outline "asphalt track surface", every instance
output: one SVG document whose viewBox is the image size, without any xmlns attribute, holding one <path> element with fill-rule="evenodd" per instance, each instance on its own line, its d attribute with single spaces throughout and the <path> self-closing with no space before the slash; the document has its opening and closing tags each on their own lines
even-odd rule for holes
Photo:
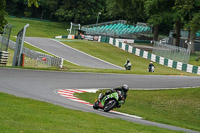
<svg viewBox="0 0 200 133">
<path fill-rule="evenodd" d="M 186 129 L 168 125 L 134 118 L 109 112 L 107 113 L 100 110 L 95 110 L 91 107 L 74 101 L 69 100 L 53 92 L 57 89 L 82 89 L 105 88 L 112 88 L 121 85 L 125 83 L 131 87 L 129 88 L 140 89 L 157 89 L 176 88 L 189 87 L 200 86 L 200 77 L 196 76 L 164 76 L 152 75 L 154 76 L 148 75 L 134 75 L 112 74 L 107 74 L 85 73 L 81 73 L 59 72 L 41 71 L 29 70 L 16 69 L 0 68 L 0 92 L 3 92 L 22 97 L 30 98 L 38 100 L 44 101 L 72 109 L 79 110 L 86 112 L 91 112 L 108 117 L 121 119 L 141 124 L 155 126 L 169 129 L 173 130 L 189 132 L 194 133 L 198 132 Z"/>
<path fill-rule="evenodd" d="M 46 38 L 32 37 L 26 37 L 25 40 L 28 43 L 43 50 L 53 54 L 66 60 L 74 64 L 76 64 L 82 66 L 98 68 L 105 69 L 117 69 L 121 70 L 124 69 L 120 67 L 110 63 L 97 58 L 82 52 L 68 46 L 62 43 L 55 40 L 50 39 Z"/>
</svg>

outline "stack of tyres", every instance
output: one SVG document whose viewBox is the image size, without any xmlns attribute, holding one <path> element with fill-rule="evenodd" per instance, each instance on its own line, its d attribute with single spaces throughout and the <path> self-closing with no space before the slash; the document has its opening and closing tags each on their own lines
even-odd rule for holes
<svg viewBox="0 0 200 133">
<path fill-rule="evenodd" d="M 0 65 L 6 65 L 8 60 L 9 52 L 5 51 L 0 51 Z"/>
</svg>

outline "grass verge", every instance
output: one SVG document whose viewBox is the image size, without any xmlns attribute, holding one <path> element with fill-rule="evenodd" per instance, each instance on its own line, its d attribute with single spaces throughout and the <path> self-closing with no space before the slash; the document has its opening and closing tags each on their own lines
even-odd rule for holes
<svg viewBox="0 0 200 133">
<path fill-rule="evenodd" d="M 131 59 L 130 60 L 132 63 L 132 70 L 130 71 L 124 71 L 124 73 L 135 74 L 149 74 L 168 75 L 181 75 L 182 72 L 185 75 L 195 75 L 197 74 L 192 74 L 181 71 L 160 65 L 156 63 L 154 63 L 156 67 L 155 72 L 156 73 L 150 73 L 147 71 L 148 65 L 150 61 L 140 57 L 134 55 L 123 50 L 106 43 L 102 43 L 90 41 L 79 40 L 76 40 L 72 41 L 64 41 L 63 43 L 69 46 L 77 49 L 84 52 L 114 64 L 122 67 L 127 59 Z"/>
<path fill-rule="evenodd" d="M 147 67 L 149 63 L 149 61 L 140 57 L 138 57 L 132 54 L 126 52 L 109 44 L 105 43 L 92 42 L 88 41 L 76 40 L 72 40 L 74 41 L 70 41 L 64 42 L 68 45 L 75 48 L 99 58 L 107 61 L 119 66 L 123 67 L 124 61 L 129 58 L 133 64 L 132 69 L 131 71 L 120 70 L 108 69 L 101 69 L 86 67 L 76 65 L 66 61 L 64 61 L 63 68 L 64 69 L 60 69 L 57 67 L 53 67 L 50 69 L 48 68 L 44 69 L 45 65 L 38 65 L 36 61 L 28 61 L 31 59 L 27 58 L 26 58 L 28 62 L 24 61 L 26 62 L 25 68 L 30 67 L 27 69 L 36 69 L 34 68 L 45 70 L 63 71 L 74 72 L 83 72 L 104 73 L 108 73 L 129 74 L 144 74 L 149 75 L 153 74 L 158 75 L 182 75 L 180 74 L 187 75 L 195 75 L 197 74 L 192 74 L 181 71 L 163 66 L 155 63 L 156 65 L 156 72 L 154 73 L 150 73 L 147 71 Z M 54 55 L 48 53 L 40 49 L 30 45 L 24 42 L 24 46 L 30 49 L 47 54 L 54 56 Z M 16 38 L 12 37 L 12 40 L 16 41 Z M 11 60 L 12 60 L 12 56 L 11 54 L 10 59 Z M 10 53 L 13 54 L 13 51 Z M 30 64 L 27 63 L 31 62 L 30 63 Z"/>
<path fill-rule="evenodd" d="M 15 26 L 12 29 L 11 35 L 13 36 L 17 36 L 17 33 L 27 24 L 29 24 L 29 28 L 28 26 L 26 33 L 26 36 L 37 37 L 44 37 L 51 38 L 60 35 L 68 35 L 67 27 L 68 28 L 70 24 L 71 23 L 51 22 L 38 21 L 34 20 L 26 19 L 17 18 L 7 17 L 6 16 L 7 22 Z"/>
<path fill-rule="evenodd" d="M 134 74 L 152 74 L 152 73 L 147 72 L 147 67 L 150 61 L 126 52 L 118 48 L 116 48 L 110 45 L 105 43 L 101 43 L 86 41 L 76 40 L 71 41 L 63 42 L 70 46 L 99 58 L 107 61 L 117 65 L 123 67 L 123 65 L 128 58 L 132 61 L 133 65 L 132 71 L 111 70 L 105 69 L 98 69 L 79 66 L 73 64 L 66 61 L 64 63 L 64 69 L 62 69 L 62 71 L 83 72 L 96 72 L 113 73 Z M 7 17 L 8 22 L 16 26 L 12 28 L 12 35 L 16 36 L 19 30 L 22 29 L 25 24 L 29 23 L 30 25 L 27 30 L 26 35 L 26 36 L 39 37 L 46 37 L 51 38 L 58 35 L 66 35 L 67 33 L 66 29 L 69 27 L 69 24 L 53 22 L 35 21 L 36 20 L 23 19 L 17 18 Z M 163 75 L 181 75 L 182 73 L 185 75 L 194 75 L 196 74 L 191 74 L 166 67 L 163 66 L 155 63 L 156 65 L 156 71 L 154 74 Z M 44 51 L 25 43 L 24 42 L 24 46 L 33 50 L 48 54 L 50 54 Z M 12 40 L 17 40 L 14 38 L 12 38 Z M 57 70 L 59 69 L 54 69 Z"/>
<path fill-rule="evenodd" d="M 25 98 L 21 98 L 10 95 L 4 93 L 0 93 L 0 108 L 1 111 L 0 116 L 0 131 L 4 133 L 21 133 L 25 132 L 32 133 L 47 133 L 51 132 L 52 133 L 56 132 L 61 133 L 65 132 L 76 133 L 94 133 L 114 132 L 119 133 L 123 132 L 130 133 L 153 133 L 157 132 L 162 133 L 172 133 L 175 131 L 172 131 L 155 127 L 136 124 L 122 120 L 118 119 L 114 119 L 105 117 L 92 113 L 88 113 L 69 109 L 48 103 L 38 101 Z"/>
<path fill-rule="evenodd" d="M 191 54 L 190 56 L 189 63 L 190 64 L 198 66 L 200 66 L 200 59 L 197 60 L 197 58 L 200 58 L 200 52 L 196 52 L 195 54 Z"/>
<path fill-rule="evenodd" d="M 115 110 L 126 113 L 140 116 L 148 120 L 177 126 L 181 127 L 195 130 L 200 131 L 200 102 L 199 104 L 200 98 L 200 88 L 190 88 L 186 89 L 164 90 L 129 90 L 127 99 L 125 104 L 120 108 Z M 100 92 L 105 92 L 105 90 L 102 90 L 95 94 L 91 93 L 80 93 L 75 95 L 79 97 L 79 98 L 94 104 L 94 99 L 98 98 L 97 97 Z"/>
</svg>

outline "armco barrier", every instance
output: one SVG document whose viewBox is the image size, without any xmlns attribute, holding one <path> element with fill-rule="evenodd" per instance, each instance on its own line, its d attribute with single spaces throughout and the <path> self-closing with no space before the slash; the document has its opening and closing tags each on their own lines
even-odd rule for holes
<svg viewBox="0 0 200 133">
<path fill-rule="evenodd" d="M 140 49 L 136 48 L 125 43 L 121 42 L 117 39 L 112 38 L 108 36 L 99 36 L 98 38 L 98 42 L 103 42 L 111 44 L 124 50 L 135 55 L 139 56 L 157 63 L 168 67 L 173 68 L 187 72 L 192 73 L 194 73 L 200 75 L 200 66 L 196 66 L 189 64 L 185 64 L 181 62 L 174 61 L 170 59 L 169 59 L 159 56 L 156 55 Z M 65 36 L 58 36 L 55 38 L 68 38 Z"/>
<path fill-rule="evenodd" d="M 64 36 L 63 35 L 59 36 L 56 36 L 53 38 L 58 39 L 74 39 L 74 35 L 68 35 Z"/>
<path fill-rule="evenodd" d="M 184 71 L 190 73 L 194 73 L 200 75 L 200 66 L 196 66 L 189 64 L 185 64 L 181 62 L 173 61 L 173 60 L 162 57 L 156 55 L 140 49 L 134 47 L 122 42 L 119 42 L 119 40 L 109 37 L 101 36 L 99 36 L 99 38 L 98 42 L 103 42 L 111 44 L 124 50 L 137 56 L 139 56 L 152 61 L 157 63 L 168 67 L 173 68 Z"/>
<path fill-rule="evenodd" d="M 54 57 L 50 55 L 45 54 L 43 53 L 28 49 L 29 48 L 23 47 L 23 54 L 27 55 L 26 56 L 31 58 L 35 60 L 41 61 L 40 58 L 45 57 L 43 58 L 48 58 L 50 60 L 50 64 L 49 62 L 44 62 L 44 61 L 42 62 L 48 64 L 48 66 L 57 66 L 61 68 L 62 68 L 63 63 L 63 59 L 58 57 Z M 16 42 L 15 42 L 11 40 L 9 42 L 9 47 L 14 50 L 15 48 Z M 2 38 L 0 35 L 0 42 Z"/>
</svg>

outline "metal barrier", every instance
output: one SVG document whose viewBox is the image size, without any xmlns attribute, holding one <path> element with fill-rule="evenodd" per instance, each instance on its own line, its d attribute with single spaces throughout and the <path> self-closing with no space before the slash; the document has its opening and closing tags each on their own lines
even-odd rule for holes
<svg viewBox="0 0 200 133">
<path fill-rule="evenodd" d="M 115 24 L 120 23 L 125 24 L 128 22 L 125 20 L 114 20 L 116 21 L 103 22 L 104 23 L 93 24 L 81 26 L 87 28 L 99 26 L 107 25 L 111 24 Z"/>
<path fill-rule="evenodd" d="M 7 24 L 4 29 L 4 30 L 1 41 L 0 45 L 1 43 L 0 47 L 0 51 L 7 51 L 10 38 L 11 31 L 13 26 L 11 24 Z"/>
<path fill-rule="evenodd" d="M 23 52 L 24 42 L 26 30 L 29 26 L 29 24 L 27 24 L 18 32 L 16 42 L 14 53 L 14 55 L 13 59 L 12 66 L 22 66 L 23 62 L 23 54 L 22 54 Z"/>
<path fill-rule="evenodd" d="M 154 54 L 158 56 L 164 57 L 168 59 L 174 60 L 180 62 L 186 63 L 186 65 L 189 61 L 190 54 L 190 50 L 185 48 L 175 46 L 166 44 L 167 43 L 159 42 L 154 42 L 153 51 L 152 50 L 153 54 Z"/>
<path fill-rule="evenodd" d="M 45 63 L 49 66 L 57 66 L 62 68 L 63 59 L 61 58 L 55 57 L 39 52 L 31 50 L 25 47 L 23 49 L 23 54 L 24 54 L 30 58 L 34 59 L 35 60 L 42 61 L 40 62 Z M 15 50 L 15 48 L 16 42 L 15 42 L 11 40 L 9 42 L 9 47 L 14 50 Z M 46 62 L 45 62 L 41 60 L 38 60 L 42 57 L 47 58 L 49 60 L 51 60 Z M 2 40 L 2 38 L 0 35 L 0 40 Z"/>
<path fill-rule="evenodd" d="M 200 66 L 195 66 L 190 64 L 186 64 L 182 62 L 178 62 L 170 59 L 159 56 L 156 55 L 144 50 L 136 48 L 132 46 L 125 43 L 121 42 L 117 39 L 113 38 L 109 38 L 109 44 L 111 44 L 119 48 L 124 50 L 137 56 L 139 56 L 146 59 L 150 60 L 154 62 L 157 62 L 158 64 L 165 65 L 165 66 L 179 70 L 200 75 Z M 99 42 L 101 42 L 103 41 L 101 36 L 99 36 Z"/>
</svg>

